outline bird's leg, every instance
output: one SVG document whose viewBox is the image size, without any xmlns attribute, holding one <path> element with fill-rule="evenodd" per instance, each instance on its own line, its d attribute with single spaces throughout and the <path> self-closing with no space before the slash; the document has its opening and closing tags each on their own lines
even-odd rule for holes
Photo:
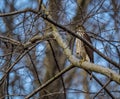
<svg viewBox="0 0 120 99">
<path fill-rule="evenodd" d="M 86 57 L 87 56 L 83 54 L 81 57 L 81 61 L 83 62 L 87 61 Z M 84 56 L 84 57 L 83 58 L 83 56 Z"/>
<path fill-rule="evenodd" d="M 90 72 L 90 79 L 91 81 L 93 76 L 91 70 Z"/>
</svg>

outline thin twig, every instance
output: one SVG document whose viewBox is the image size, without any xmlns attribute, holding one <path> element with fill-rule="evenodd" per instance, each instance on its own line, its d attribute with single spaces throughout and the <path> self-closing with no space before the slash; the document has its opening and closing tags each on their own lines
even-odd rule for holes
<svg viewBox="0 0 120 99">
<path fill-rule="evenodd" d="M 53 77 L 42 85 L 33 91 L 32 92 L 32 93 L 26 96 L 25 99 L 28 99 L 34 95 L 47 86 L 57 79 L 62 75 L 73 68 L 75 67 L 72 65 L 71 65 L 66 68 L 62 70 L 60 71 L 62 72 L 60 72 Z"/>
<path fill-rule="evenodd" d="M 0 81 L 0 86 L 1 86 L 6 78 L 7 78 L 8 74 L 12 69 L 24 56 L 37 45 L 35 43 L 31 48 L 23 52 L 17 57 L 15 62 L 10 66 L 9 67 L 6 71 L 6 72 L 3 76 Z"/>
<path fill-rule="evenodd" d="M 114 97 L 106 87 L 104 87 L 106 85 L 103 85 L 99 79 L 93 74 L 92 75 L 92 76 L 102 88 L 104 88 L 104 89 L 112 99 L 116 99 Z M 91 71 L 90 73 L 88 70 L 85 70 L 87 73 L 91 75 Z"/>
<path fill-rule="evenodd" d="M 111 78 L 98 92 L 93 98 L 94 99 L 95 99 L 96 96 L 104 89 L 105 89 L 105 87 L 111 82 Z M 113 96 L 112 99 L 115 99 Z"/>
<path fill-rule="evenodd" d="M 61 70 L 56 57 L 54 50 L 50 41 L 48 39 L 48 42 L 51 48 L 54 59 L 58 70 L 60 73 Z M 64 93 L 64 95 L 65 99 L 66 99 L 66 90 L 63 78 L 62 74 L 61 77 L 60 77 L 62 82 Z"/>
<path fill-rule="evenodd" d="M 76 33 L 73 32 L 62 25 L 57 23 L 52 20 L 46 15 L 42 15 L 41 17 L 49 22 L 54 25 L 62 29 L 75 37 L 83 41 L 83 43 L 84 43 L 92 49 L 98 54 L 112 64 L 116 67 L 120 69 L 120 65 L 108 57 L 106 56 L 98 50 L 93 46 L 86 40 L 80 36 Z"/>
<path fill-rule="evenodd" d="M 42 84 L 39 78 L 37 70 L 32 58 L 29 52 L 28 51 L 28 55 L 30 59 L 34 69 L 35 73 L 36 76 L 39 83 L 40 86 Z"/>
<path fill-rule="evenodd" d="M 39 0 L 39 2 L 38 13 L 41 9 L 41 8 L 43 0 Z"/>
<path fill-rule="evenodd" d="M 105 59 L 110 63 L 114 65 L 116 67 L 120 69 L 120 65 L 108 57 L 106 56 L 94 47 L 87 41 L 83 38 L 77 34 L 68 29 L 62 25 L 55 22 L 48 17 L 48 15 L 47 15 L 43 13 L 44 14 L 40 13 L 42 14 L 41 17 L 49 22 L 54 25 L 62 29 L 75 37 L 83 41 L 83 43 L 84 43 L 92 49 L 98 54 Z M 19 11 L 15 11 L 13 12 L 0 14 L 0 17 L 9 16 L 19 14 L 21 13 L 32 12 L 36 14 L 39 14 L 37 13 L 39 12 L 32 9 L 28 9 L 27 7 L 27 9 Z"/>
</svg>

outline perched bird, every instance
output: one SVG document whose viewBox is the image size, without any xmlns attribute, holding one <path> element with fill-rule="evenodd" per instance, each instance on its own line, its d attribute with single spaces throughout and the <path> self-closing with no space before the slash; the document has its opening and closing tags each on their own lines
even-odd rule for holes
<svg viewBox="0 0 120 99">
<path fill-rule="evenodd" d="M 89 49 L 89 46 L 88 46 L 81 41 L 80 39 L 76 38 L 76 43 L 75 41 L 76 47 L 76 56 L 82 60 L 82 61 L 86 61 L 94 63 L 93 51 L 90 47 Z M 86 32 L 84 27 L 82 25 L 78 25 L 76 28 L 76 33 L 81 36 L 81 37 L 85 39 L 90 43 L 92 44 L 91 40 L 89 36 Z"/>
</svg>

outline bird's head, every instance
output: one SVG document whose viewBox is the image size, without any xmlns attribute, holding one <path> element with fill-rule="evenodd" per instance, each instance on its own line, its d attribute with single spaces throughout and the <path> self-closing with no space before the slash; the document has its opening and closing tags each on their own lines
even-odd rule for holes
<svg viewBox="0 0 120 99">
<path fill-rule="evenodd" d="M 85 30 L 84 26 L 82 25 L 77 25 L 76 28 L 77 31 L 81 31 Z"/>
</svg>

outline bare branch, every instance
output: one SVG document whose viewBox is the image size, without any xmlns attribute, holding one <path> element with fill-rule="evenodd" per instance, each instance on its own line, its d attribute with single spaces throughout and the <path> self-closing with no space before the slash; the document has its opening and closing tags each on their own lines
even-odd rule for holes
<svg viewBox="0 0 120 99">
<path fill-rule="evenodd" d="M 108 57 L 106 56 L 94 47 L 87 41 L 83 38 L 77 34 L 68 29 L 61 25 L 55 22 L 49 18 L 48 17 L 47 15 L 42 15 L 42 19 L 43 18 L 52 24 L 62 29 L 75 37 L 81 40 L 88 46 L 92 49 L 98 54 L 109 62 L 115 66 L 120 69 L 120 65 Z"/>
<path fill-rule="evenodd" d="M 108 85 L 111 81 L 110 79 L 101 89 L 102 90 L 98 90 L 100 91 L 92 98 L 95 99 L 96 96 Z M 114 99 L 116 98 L 111 98 Z"/>
<path fill-rule="evenodd" d="M 42 85 L 36 89 L 30 94 L 25 97 L 25 99 L 29 99 L 31 97 L 44 88 L 50 84 L 62 75 L 73 68 L 75 66 L 72 65 L 68 66 L 68 67 L 64 69 L 53 77 Z"/>
<path fill-rule="evenodd" d="M 0 87 L 2 85 L 4 81 L 7 77 L 9 73 L 12 69 L 24 56 L 31 50 L 36 46 L 36 44 L 29 49 L 25 51 L 21 54 L 19 54 L 21 55 L 17 57 L 15 62 L 10 66 L 9 67 L 5 72 L 5 73 L 1 79 L 0 80 Z"/>
<path fill-rule="evenodd" d="M 41 9 L 42 4 L 43 0 L 39 0 L 39 6 L 38 11 L 42 10 Z"/>
<path fill-rule="evenodd" d="M 2 13 L 1 12 L 0 17 L 10 16 L 23 13 L 30 12 L 36 13 L 37 12 L 31 9 L 28 8 L 20 11 L 16 11 L 7 13 Z"/>
<path fill-rule="evenodd" d="M 14 45 L 18 45 L 17 46 L 21 44 L 20 42 L 15 40 L 8 37 L 7 37 L 0 35 L 0 41 L 7 42 L 5 43 L 10 43 Z"/>
<path fill-rule="evenodd" d="M 20 42 L 11 38 L 10 38 L 0 35 L 0 41 L 12 44 L 12 45 L 19 46 L 23 47 L 25 49 L 30 47 L 35 43 L 39 41 L 43 41 L 54 37 L 50 34 L 45 34 L 47 35 L 41 35 L 43 36 L 37 35 L 33 37 L 27 42 L 24 44 L 23 44 Z"/>
<path fill-rule="evenodd" d="M 54 58 L 57 68 L 59 72 L 61 71 L 60 67 L 58 63 L 58 59 L 57 61 L 56 56 L 54 50 L 50 41 L 48 39 L 48 42 L 51 48 L 53 56 L 54 56 Z M 64 81 L 62 74 L 61 77 L 60 77 L 62 82 L 64 93 L 64 95 L 65 99 L 66 99 L 66 91 Z"/>
<path fill-rule="evenodd" d="M 115 66 L 120 69 L 120 65 L 108 57 L 106 56 L 94 47 L 87 41 L 81 37 L 77 34 L 68 29 L 61 25 L 55 22 L 48 17 L 49 16 L 43 13 L 40 14 L 42 14 L 41 17 L 49 22 L 54 25 L 64 30 L 65 31 L 69 32 L 68 33 L 81 40 L 88 46 L 92 49 L 98 54 L 109 62 Z M 22 13 L 28 12 L 32 12 L 36 14 L 38 14 L 38 12 L 32 9 L 24 9 L 26 10 L 12 12 L 3 14 L 0 14 L 0 17 L 9 16 Z"/>
<path fill-rule="evenodd" d="M 92 71 L 99 73 L 100 73 L 107 76 L 108 77 L 112 80 L 120 84 L 120 75 L 114 72 L 110 69 L 97 65 L 96 65 L 92 63 L 84 61 L 86 62 L 82 62 L 77 58 L 71 54 L 71 50 L 67 47 L 67 44 L 63 41 L 61 36 L 57 31 L 55 28 L 56 27 L 53 27 L 54 29 L 53 33 L 52 33 L 58 43 L 63 49 L 65 54 L 73 65 L 77 66 L 77 67 Z"/>
</svg>

